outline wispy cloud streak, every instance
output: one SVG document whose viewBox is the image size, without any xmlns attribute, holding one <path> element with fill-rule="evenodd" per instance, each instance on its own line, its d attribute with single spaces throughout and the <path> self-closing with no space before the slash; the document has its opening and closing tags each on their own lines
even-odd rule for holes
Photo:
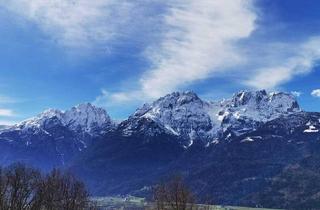
<svg viewBox="0 0 320 210">
<path fill-rule="evenodd" d="M 77 0 L 79 1 L 70 0 L 0 0 L 0 6 L 2 6 L 22 17 L 35 23 L 46 33 L 53 38 L 56 42 L 68 47 L 89 47 L 95 44 L 101 44 L 111 40 L 118 36 L 118 28 L 129 19 L 128 13 L 129 14 L 132 8 L 132 3 L 125 0 L 120 1 L 114 0 Z"/>
<path fill-rule="evenodd" d="M 158 97 L 183 85 L 202 79 L 208 78 L 226 67 L 234 65 L 242 61 L 242 57 L 237 51 L 236 41 L 249 37 L 255 28 L 255 21 L 256 17 L 251 2 L 246 0 L 226 0 L 222 1 L 202 0 L 177 0 L 172 3 L 168 12 L 165 17 L 164 36 L 160 44 L 152 47 L 146 53 L 152 64 L 152 69 L 146 72 L 141 79 L 142 92 L 150 97 Z"/>
<path fill-rule="evenodd" d="M 14 116 L 14 112 L 12 110 L 8 109 L 0 109 L 0 117 L 10 117 Z"/>
<path fill-rule="evenodd" d="M 250 76 L 245 83 L 247 85 L 256 88 L 263 88 L 270 89 L 275 88 L 289 81 L 293 78 L 298 75 L 310 73 L 313 69 L 317 62 L 320 58 L 320 37 L 314 37 L 302 43 L 296 43 L 286 46 L 286 51 L 290 51 L 291 55 L 284 59 L 275 59 L 278 63 L 267 67 L 255 69 Z M 274 49 L 274 55 L 281 57 L 283 56 Z"/>
</svg>

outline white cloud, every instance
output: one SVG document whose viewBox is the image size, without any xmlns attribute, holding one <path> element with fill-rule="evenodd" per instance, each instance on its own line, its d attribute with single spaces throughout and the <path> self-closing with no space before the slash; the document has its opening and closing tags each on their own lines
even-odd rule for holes
<svg viewBox="0 0 320 210">
<path fill-rule="evenodd" d="M 0 108 L 0 128 L 4 125 L 12 125 L 16 123 L 16 119 L 17 115 L 12 109 L 8 108 Z M 19 101 L 17 99 L 2 95 L 0 95 L 0 105 L 2 106 L 6 106 L 9 104 L 18 103 Z"/>
<path fill-rule="evenodd" d="M 112 93 L 104 89 L 102 89 L 100 95 L 96 97 L 96 98 L 93 103 L 98 106 L 107 107 L 111 107 L 115 106 L 116 107 L 120 105 L 125 105 L 129 102 L 142 100 L 146 99 L 140 94 L 142 93 L 138 91 L 126 92 L 120 92 Z"/>
<path fill-rule="evenodd" d="M 214 77 L 230 71 L 236 67 L 238 72 L 232 71 L 233 76 L 238 78 L 241 82 L 250 87 L 271 89 L 276 88 L 298 75 L 309 73 L 320 58 L 320 38 L 316 37 L 300 44 L 293 43 L 282 46 L 286 52 L 268 48 L 272 43 L 265 43 L 258 49 L 252 50 L 254 55 L 249 55 L 245 53 L 248 46 L 238 45 L 239 41 L 250 39 L 252 34 L 257 27 L 255 23 L 258 15 L 255 10 L 253 0 L 170 0 L 166 1 L 156 0 L 144 0 L 135 1 L 125 0 L 11 0 L 0 0 L 1 6 L 38 25 L 41 30 L 60 44 L 70 47 L 89 47 L 93 45 L 101 46 L 129 34 L 131 30 L 138 30 L 140 34 L 135 34 L 131 40 L 141 39 L 146 49 L 143 55 L 150 61 L 151 67 L 141 77 L 136 88 L 132 91 L 111 93 L 104 90 L 96 99 L 95 103 L 123 104 L 133 101 L 155 98 L 200 80 Z M 152 4 L 161 5 L 166 8 L 159 13 L 144 13 L 144 9 Z M 258 57 L 260 52 L 272 54 L 274 59 L 269 63 L 261 61 L 265 58 Z M 146 41 L 147 37 L 156 37 L 152 42 Z M 6 99 L 0 97 L 0 103 Z M 250 67 L 245 70 L 245 65 Z"/>
<path fill-rule="evenodd" d="M 153 68 L 145 73 L 140 81 L 142 88 L 142 92 L 146 95 L 153 98 L 158 97 L 175 89 L 182 86 L 198 80 L 204 79 L 219 73 L 219 71 L 229 66 L 232 66 L 241 62 L 243 58 L 237 50 L 236 42 L 242 39 L 249 37 L 255 28 L 255 24 L 256 15 L 253 10 L 251 1 L 245 0 L 225 0 L 221 1 L 205 0 L 176 0 L 169 6 L 171 7 L 165 18 L 164 36 L 160 44 L 149 49 L 146 53 L 153 65 Z"/>
<path fill-rule="evenodd" d="M 252 87 L 261 89 L 262 88 L 271 89 L 283 84 L 289 81 L 293 78 L 298 75 L 310 73 L 318 60 L 320 59 L 320 37 L 314 37 L 309 40 L 303 43 L 299 44 L 295 43 L 287 46 L 281 46 L 286 48 L 286 51 L 291 51 L 292 55 L 283 60 L 284 59 L 278 59 L 276 64 L 267 67 L 255 69 L 250 76 L 246 79 L 245 84 Z M 279 53 L 276 49 L 272 52 L 277 56 L 282 57 L 281 52 Z"/>
<path fill-rule="evenodd" d="M 300 91 L 291 91 L 291 94 L 295 96 L 296 97 L 300 97 L 303 93 Z"/>
<path fill-rule="evenodd" d="M 13 125 L 17 123 L 16 121 L 4 120 L 0 120 L 0 128 L 4 128 L 2 127 Z"/>
<path fill-rule="evenodd" d="M 8 109 L 0 109 L 0 116 L 9 117 L 10 117 L 14 116 L 14 112 L 12 110 Z"/>
<path fill-rule="evenodd" d="M 311 94 L 312 96 L 316 97 L 320 97 L 320 89 L 316 89 L 312 91 Z"/>
<path fill-rule="evenodd" d="M 6 96 L 0 95 L 0 104 L 1 104 L 16 103 L 17 101 L 17 100 Z"/>
<path fill-rule="evenodd" d="M 237 42 L 250 36 L 255 28 L 256 15 L 253 8 L 252 2 L 247 0 L 226 0 L 222 1 L 202 0 L 171 0 L 168 4 L 168 9 L 163 17 L 164 21 L 160 25 L 162 32 L 158 44 L 151 44 L 145 51 L 144 56 L 151 61 L 152 67 L 143 74 L 139 82 L 139 87 L 131 91 L 110 93 L 104 90 L 96 99 L 94 103 L 98 105 L 109 106 L 113 106 L 134 101 L 144 101 L 162 96 L 183 86 L 199 80 L 214 76 L 220 73 L 229 67 L 242 63 L 245 59 L 242 54 L 238 51 Z"/>
<path fill-rule="evenodd" d="M 32 21 L 38 25 L 41 29 L 55 40 L 67 46 L 76 47 L 87 47 L 98 42 L 100 44 L 114 38 L 116 36 L 118 36 L 118 28 L 129 19 L 127 14 L 131 11 L 131 2 L 124 0 L 121 1 L 115 0 L 51 0 L 0 0 L 0 5 L 28 20 Z"/>
<path fill-rule="evenodd" d="M 0 118 L 3 117 L 10 117 L 8 118 L 16 116 L 13 110 L 11 109 L 4 108 L 0 108 Z M 16 103 L 17 101 L 17 100 L 6 96 L 0 95 L 0 104 L 7 104 Z M 6 122 L 6 124 L 10 124 L 8 123 L 12 121 L 4 121 L 2 122 Z M 5 124 L 0 122 L 0 126 L 1 125 Z"/>
</svg>

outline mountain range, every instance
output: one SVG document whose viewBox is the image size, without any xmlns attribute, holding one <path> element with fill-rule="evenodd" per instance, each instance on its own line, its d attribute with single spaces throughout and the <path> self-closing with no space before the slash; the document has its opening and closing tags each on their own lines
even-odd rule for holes
<svg viewBox="0 0 320 210">
<path fill-rule="evenodd" d="M 69 162 L 82 151 L 92 144 L 94 140 L 102 136 L 107 132 L 115 128 L 116 124 L 112 121 L 107 113 L 104 109 L 95 107 L 89 103 L 81 104 L 66 111 L 62 111 L 54 109 L 47 110 L 35 117 L 12 126 L 7 126 L 0 130 L 0 139 L 1 149 L 0 164 L 5 165 L 15 162 L 22 162 L 39 167 L 46 170 L 56 167 L 62 166 Z"/>
<path fill-rule="evenodd" d="M 177 173 L 182 174 L 193 190 L 199 197 L 212 196 L 217 203 L 224 204 L 260 206 L 282 208 L 291 208 L 291 205 L 304 206 L 313 202 L 319 198 L 319 192 L 303 188 L 306 184 L 310 184 L 320 174 L 318 170 L 320 145 L 320 113 L 315 113 L 303 111 L 293 95 L 282 92 L 267 93 L 264 89 L 260 91 L 240 91 L 231 98 L 218 101 L 207 101 L 200 98 L 193 92 L 175 92 L 162 97 L 150 104 L 145 104 L 125 120 L 116 124 L 104 109 L 96 107 L 90 103 L 82 104 L 65 111 L 50 109 L 31 119 L 26 120 L 18 124 L 0 129 L 0 164 L 5 165 L 18 161 L 23 162 L 48 170 L 54 167 L 64 167 L 82 177 L 95 195 L 129 195 L 148 196 L 152 186 L 165 176 Z M 288 202 L 288 193 L 295 195 L 298 199 Z M 293 176 L 295 170 L 307 175 Z M 305 184 L 299 187 L 300 181 Z"/>
</svg>

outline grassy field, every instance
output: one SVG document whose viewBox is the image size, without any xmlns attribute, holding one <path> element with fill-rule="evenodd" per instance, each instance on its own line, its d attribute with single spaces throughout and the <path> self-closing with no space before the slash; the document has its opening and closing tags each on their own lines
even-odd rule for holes
<svg viewBox="0 0 320 210">
<path fill-rule="evenodd" d="M 130 197 L 94 197 L 90 200 L 94 203 L 101 209 L 106 210 L 142 210 L 146 209 L 147 210 L 152 209 L 152 203 L 150 203 L 146 202 L 144 198 L 133 197 L 129 196 Z M 211 206 L 202 205 L 197 205 L 197 209 L 199 210 L 203 209 L 208 210 L 257 210 L 270 210 L 272 209 L 256 208 L 243 207 L 229 206 L 221 206 L 217 205 Z"/>
</svg>

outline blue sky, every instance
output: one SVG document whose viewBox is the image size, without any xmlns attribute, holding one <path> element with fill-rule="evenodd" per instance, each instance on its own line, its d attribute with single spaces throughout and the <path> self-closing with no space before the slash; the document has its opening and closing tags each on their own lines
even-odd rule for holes
<svg viewBox="0 0 320 210">
<path fill-rule="evenodd" d="M 299 0 L 154 0 L 94 0 L 90 1 L 82 0 L 0 0 L 0 124 L 11 124 L 32 116 L 48 108 L 66 109 L 82 102 L 90 102 L 105 108 L 114 119 L 124 119 L 138 107 L 157 98 L 173 91 L 193 90 L 204 98 L 213 100 L 231 96 L 235 92 L 245 89 L 249 90 L 264 89 L 271 91 L 285 91 L 295 93 L 303 109 L 311 111 L 320 111 L 320 1 L 316 0 L 303 1 Z"/>
</svg>

